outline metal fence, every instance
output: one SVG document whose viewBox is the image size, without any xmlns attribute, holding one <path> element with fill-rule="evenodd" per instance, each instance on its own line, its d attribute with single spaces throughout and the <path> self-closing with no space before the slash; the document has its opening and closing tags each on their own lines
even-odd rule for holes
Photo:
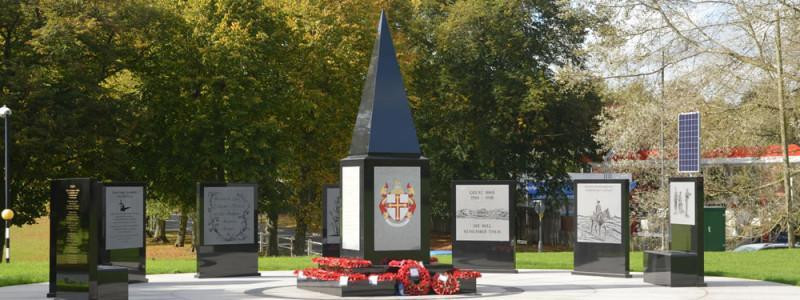
<svg viewBox="0 0 800 300">
<path fill-rule="evenodd" d="M 294 237 L 288 236 L 278 236 L 278 247 L 279 253 L 287 253 L 291 256 L 295 256 L 294 253 Z M 307 256 L 321 255 L 322 243 L 315 241 L 311 239 L 306 239 L 304 252 Z M 260 231 L 259 236 L 259 253 L 266 253 L 268 248 L 269 239 L 269 235 Z"/>
</svg>

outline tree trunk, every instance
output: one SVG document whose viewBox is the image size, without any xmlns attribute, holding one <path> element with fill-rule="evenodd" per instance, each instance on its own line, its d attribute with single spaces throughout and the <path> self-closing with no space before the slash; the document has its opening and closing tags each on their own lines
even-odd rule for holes
<svg viewBox="0 0 800 300">
<path fill-rule="evenodd" d="M 166 236 L 166 220 L 157 220 L 156 225 L 154 237 L 153 236 L 152 242 L 157 243 L 169 243 L 169 241 Z"/>
<path fill-rule="evenodd" d="M 295 240 L 294 239 L 293 249 L 294 255 L 304 255 L 307 247 L 306 244 L 308 225 L 305 220 L 307 218 L 299 213 L 302 210 L 298 210 L 298 212 L 295 217 L 296 221 L 296 227 L 294 236 Z M 314 191 L 314 187 L 310 187 L 306 186 L 303 190 L 300 199 L 300 207 L 305 207 L 314 201 L 314 197 L 315 195 Z M 304 177 L 302 182 L 308 182 Z"/>
<path fill-rule="evenodd" d="M 294 235 L 293 248 L 293 254 L 296 256 L 302 256 L 306 255 L 305 253 L 306 249 L 306 245 L 307 225 L 303 217 L 297 217 L 296 220 L 297 224 Z"/>
<path fill-rule="evenodd" d="M 268 243 L 267 255 L 272 256 L 278 256 L 278 218 L 279 216 L 277 210 L 271 209 L 267 212 L 268 216 L 268 222 L 267 229 L 269 238 Z"/>
<path fill-rule="evenodd" d="M 196 218 L 192 218 L 192 229 L 191 242 L 192 240 L 191 247 L 191 252 L 195 252 L 196 248 L 196 246 L 198 243 L 198 231 L 199 225 Z"/>
<path fill-rule="evenodd" d="M 147 215 L 145 224 L 147 225 L 146 228 L 145 233 L 148 239 L 149 238 L 153 238 L 154 234 L 154 231 L 151 225 L 150 227 L 150 224 L 152 224 L 151 219 L 152 218 L 148 216 Z"/>
<path fill-rule="evenodd" d="M 786 206 L 787 242 L 789 248 L 794 248 L 795 243 L 792 216 L 792 200 L 791 177 L 791 166 L 788 153 L 787 118 L 785 109 L 783 73 L 782 48 L 781 39 L 781 19 L 780 12 L 776 12 L 776 49 L 777 71 L 777 90 L 780 118 L 780 135 L 782 147 L 784 184 L 784 195 Z"/>
<path fill-rule="evenodd" d="M 181 209 L 179 227 L 177 237 L 175 242 L 175 246 L 178 247 L 184 247 L 187 229 L 188 217 L 185 211 L 185 209 Z"/>
</svg>

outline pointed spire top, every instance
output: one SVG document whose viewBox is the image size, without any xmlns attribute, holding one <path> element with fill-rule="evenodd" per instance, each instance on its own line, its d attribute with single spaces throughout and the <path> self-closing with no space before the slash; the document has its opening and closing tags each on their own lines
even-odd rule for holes
<svg viewBox="0 0 800 300">
<path fill-rule="evenodd" d="M 409 156 L 420 157 L 421 153 L 411 112 L 406 95 L 404 86 L 385 13 L 382 10 L 378 28 L 378 33 L 373 50 L 367 76 L 363 87 L 361 101 L 350 148 L 350 155 L 376 155 Z"/>
</svg>

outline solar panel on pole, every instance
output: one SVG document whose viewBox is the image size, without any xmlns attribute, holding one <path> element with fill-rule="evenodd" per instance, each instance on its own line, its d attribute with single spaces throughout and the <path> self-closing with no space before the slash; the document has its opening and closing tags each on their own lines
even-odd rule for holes
<svg viewBox="0 0 800 300">
<path fill-rule="evenodd" d="M 679 140 L 678 146 L 679 150 L 678 160 L 679 166 L 679 172 L 683 173 L 700 172 L 700 116 L 699 112 L 688 112 L 679 114 L 678 126 Z"/>
</svg>

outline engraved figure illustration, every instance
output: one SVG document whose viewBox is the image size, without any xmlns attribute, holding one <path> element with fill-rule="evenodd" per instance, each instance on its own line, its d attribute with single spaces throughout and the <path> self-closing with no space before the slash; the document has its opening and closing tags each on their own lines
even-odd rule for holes
<svg viewBox="0 0 800 300">
<path fill-rule="evenodd" d="M 620 205 L 615 197 L 588 194 L 586 199 L 578 204 L 577 226 L 578 242 L 587 243 L 610 243 L 617 244 L 622 242 L 622 217 Z"/>
<path fill-rule="evenodd" d="M 327 218 L 334 224 L 340 224 L 340 214 L 338 208 L 341 202 L 341 196 L 337 196 L 333 206 L 338 209 L 329 209 Z M 329 232 L 329 236 L 340 236 L 339 226 L 328 226 L 327 231 Z"/>
</svg>

